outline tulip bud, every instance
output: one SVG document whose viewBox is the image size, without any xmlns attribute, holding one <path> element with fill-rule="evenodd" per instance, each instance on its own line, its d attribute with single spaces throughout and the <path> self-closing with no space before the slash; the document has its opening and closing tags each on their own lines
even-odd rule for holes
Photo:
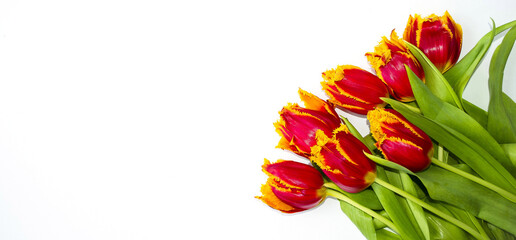
<svg viewBox="0 0 516 240">
<path fill-rule="evenodd" d="M 365 152 L 370 153 L 367 147 L 359 140 L 351 134 L 345 125 L 341 125 L 338 129 L 336 129 L 332 138 L 330 138 L 322 131 L 317 131 L 317 145 L 312 148 L 312 155 L 311 160 L 318 165 L 327 177 L 338 186 L 345 191 L 351 193 L 356 193 L 363 190 L 373 183 L 376 177 L 376 164 L 366 157 Z"/>
<path fill-rule="evenodd" d="M 433 14 L 423 19 L 420 15 L 416 14 L 414 17 L 410 16 L 404 33 L 404 39 L 409 42 L 418 47 L 439 70 L 443 73 L 452 67 L 457 61 L 460 55 L 462 43 L 462 29 L 460 25 L 455 23 L 454 21 L 446 10 L 444 16 L 440 17 Z"/>
<path fill-rule="evenodd" d="M 433 145 L 431 140 L 426 133 L 411 123 L 399 113 L 394 110 L 390 109 L 377 108 L 366 115 L 370 123 L 370 129 L 373 136 L 377 141 L 376 146 L 383 154 L 387 160 L 394 162 L 414 172 L 418 172 L 424 170 L 430 165 L 433 154 Z"/>
<path fill-rule="evenodd" d="M 290 104 L 286 106 L 279 112 L 280 118 L 274 125 L 281 139 L 277 147 L 286 150 L 290 150 L 299 155 L 308 157 L 310 153 L 310 148 L 316 144 L 315 137 L 316 130 L 321 130 L 326 133 L 331 134 L 333 130 L 339 127 L 341 121 L 332 104 L 321 99 L 314 95 L 300 89 L 299 94 L 301 99 L 304 103 L 305 107 L 301 107 L 297 104 Z"/>
<path fill-rule="evenodd" d="M 375 47 L 375 51 L 371 53 L 366 53 L 367 59 L 375 70 L 378 76 L 387 86 L 391 95 L 397 100 L 405 102 L 413 101 L 415 99 L 410 84 L 405 66 L 406 65 L 424 82 L 424 72 L 421 66 L 415 57 L 410 52 L 403 41 L 396 34 L 393 29 L 389 40 L 385 37 L 383 37 L 379 44 Z"/>
<path fill-rule="evenodd" d="M 266 184 L 262 185 L 261 191 L 263 196 L 256 197 L 271 207 L 286 213 L 293 213 L 313 208 L 322 202 L 326 195 L 326 189 L 323 185 L 324 181 L 321 175 L 316 169 L 309 165 L 287 160 L 279 160 L 275 163 L 270 163 L 267 159 L 261 169 L 269 176 Z"/>
<path fill-rule="evenodd" d="M 382 107 L 387 104 L 379 98 L 384 97 L 389 97 L 388 89 L 382 81 L 376 76 L 364 70 L 354 66 L 348 65 L 337 66 L 337 69 L 328 70 L 321 75 L 325 81 L 321 82 L 323 89 L 330 98 L 329 101 L 338 106 L 355 113 L 365 115 L 368 111 L 373 109 L 376 107 Z"/>
</svg>

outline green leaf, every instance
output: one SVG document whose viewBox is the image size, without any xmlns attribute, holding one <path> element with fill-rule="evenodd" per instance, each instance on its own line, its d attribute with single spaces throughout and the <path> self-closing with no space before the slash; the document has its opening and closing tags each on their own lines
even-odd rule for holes
<svg viewBox="0 0 516 240">
<path fill-rule="evenodd" d="M 460 228 L 453 224 L 445 220 L 430 213 L 426 215 L 427 220 L 429 224 L 430 232 L 432 239 L 450 239 L 459 240 L 463 239 L 465 240 L 470 239 L 469 234 Z M 432 202 L 428 202 L 433 206 L 446 213 L 452 215 L 454 215 L 450 210 L 442 205 L 444 204 L 439 204 Z M 460 217 L 454 216 L 458 219 L 462 221 L 464 219 L 458 218 Z"/>
<path fill-rule="evenodd" d="M 391 100 L 385 99 L 393 108 L 399 112 L 412 123 L 421 129 L 432 138 L 444 146 L 449 151 L 454 154 L 467 164 L 484 179 L 512 193 L 516 193 L 516 179 L 498 162 L 487 152 L 477 144 L 458 132 L 412 111 L 405 107 L 403 103 L 390 99 Z"/>
<path fill-rule="evenodd" d="M 426 214 L 421 206 L 411 201 L 408 201 L 408 206 L 409 206 L 416 221 L 425 239 L 428 240 L 430 239 L 430 235 L 428 223 L 426 218 Z M 401 172 L 400 175 L 401 182 L 404 190 L 412 195 L 417 196 L 417 191 L 413 181 L 412 180 L 408 174 L 406 173 Z"/>
<path fill-rule="evenodd" d="M 399 195 L 396 195 L 400 204 L 399 206 L 404 212 L 405 210 L 406 215 L 413 224 L 416 229 L 418 230 L 417 232 L 419 236 L 419 239 L 426 239 L 425 236 L 418 225 L 419 223 L 410 205 L 415 203 Z M 385 169 L 385 172 L 390 183 L 392 185 L 400 189 L 404 190 L 403 181 L 402 181 L 400 173 L 396 170 L 392 171 Z M 418 192 L 414 191 L 413 195 L 417 197 L 417 193 Z M 419 207 L 421 206 L 417 205 L 415 205 Z"/>
<path fill-rule="evenodd" d="M 515 41 L 516 41 L 516 28 L 514 27 L 508 31 L 501 44 L 496 49 L 493 54 L 489 70 L 489 85 L 490 99 L 488 109 L 488 118 L 487 129 L 499 143 L 516 143 L 516 127 L 512 121 L 511 116 L 507 111 L 502 92 L 503 79 L 505 66 Z"/>
<path fill-rule="evenodd" d="M 512 164 L 516 166 L 516 143 L 510 143 L 506 144 L 503 144 L 501 145 L 504 150 L 506 154 L 510 159 L 512 163 Z"/>
<path fill-rule="evenodd" d="M 391 161 L 389 161 L 381 157 L 380 157 L 364 152 L 365 155 L 371 160 L 380 165 L 397 170 L 398 170 L 401 172 L 409 173 L 410 174 L 414 174 L 410 170 L 398 164 Z"/>
<path fill-rule="evenodd" d="M 487 112 L 466 100 L 462 98 L 463 105 L 465 112 L 469 114 L 468 115 L 475 120 L 485 129 L 487 129 Z"/>
<path fill-rule="evenodd" d="M 420 109 L 424 116 L 458 132 L 476 143 L 504 166 L 511 173 L 516 174 L 516 168 L 510 161 L 505 154 L 502 148 L 489 132 L 482 127 L 477 121 L 464 112 L 441 100 L 433 94 L 427 86 L 421 82 L 415 74 L 407 67 L 407 72 L 413 92 Z"/>
<path fill-rule="evenodd" d="M 376 235 L 377 233 L 377 238 L 381 240 L 397 240 L 401 239 L 400 236 L 394 233 L 384 229 L 379 229 L 381 230 L 377 230 Z"/>
<path fill-rule="evenodd" d="M 453 88 L 460 100 L 465 87 L 481 61 L 483 57 L 488 50 L 493 40 L 494 36 L 516 25 L 516 21 L 513 21 L 496 28 L 493 20 L 493 31 L 487 34 L 480 39 L 473 49 L 470 50 L 459 62 L 446 72 L 445 71 L 444 76 L 448 81 Z"/>
<path fill-rule="evenodd" d="M 475 216 L 468 212 L 462 209 L 456 207 L 447 203 L 439 202 L 440 203 L 438 208 L 439 208 L 444 211 L 447 212 L 471 227 L 475 229 L 482 235 L 487 237 L 487 234 L 482 224 L 481 225 L 481 220 L 477 219 Z M 455 239 L 453 238 L 447 238 L 450 239 Z"/>
<path fill-rule="evenodd" d="M 425 83 L 431 92 L 440 99 L 460 109 L 463 109 L 462 105 L 458 98 L 453 89 L 441 73 L 425 55 L 424 53 L 415 46 L 409 43 L 410 42 L 405 42 L 407 46 L 411 52 L 417 59 L 423 68 L 425 75 Z M 405 69 L 409 69 L 407 65 Z"/>
<path fill-rule="evenodd" d="M 461 208 L 478 217 L 487 221 L 496 226 L 514 234 L 516 233 L 516 210 L 516 204 L 502 197 L 498 194 L 484 187 L 458 175 L 438 167 L 431 166 L 424 171 L 415 174 L 423 183 L 432 199 L 446 202 L 455 206 Z"/>
<path fill-rule="evenodd" d="M 485 223 L 485 227 L 488 229 L 492 236 L 491 237 L 492 239 L 501 240 L 512 240 L 516 239 L 516 237 L 513 235 L 501 229 L 496 227 L 491 224 L 487 223 Z"/>
<path fill-rule="evenodd" d="M 395 193 L 382 186 L 378 184 L 372 184 L 373 189 L 376 193 L 385 210 L 388 214 L 393 223 L 398 229 L 401 238 L 406 240 L 419 239 L 418 229 L 414 226 L 406 212 L 400 207 L 400 202 Z M 387 182 L 387 176 L 385 170 L 381 167 L 377 165 L 377 177 Z"/>
<path fill-rule="evenodd" d="M 369 215 L 357 208 L 349 204 L 344 201 L 340 201 L 341 210 L 344 212 L 355 225 L 368 240 L 376 240 L 377 238 L 376 234 L 376 230 L 373 223 L 373 218 Z"/>
<path fill-rule="evenodd" d="M 343 191 L 341 192 L 344 194 L 348 197 L 352 199 L 354 201 L 368 208 L 375 210 L 382 210 L 383 208 L 378 198 L 373 190 L 369 188 L 357 193 L 350 193 Z"/>
</svg>

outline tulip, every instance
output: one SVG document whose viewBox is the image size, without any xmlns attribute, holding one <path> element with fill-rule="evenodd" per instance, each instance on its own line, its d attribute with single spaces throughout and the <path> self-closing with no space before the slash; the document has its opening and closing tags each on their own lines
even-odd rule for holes
<svg viewBox="0 0 516 240">
<path fill-rule="evenodd" d="M 443 73 L 452 67 L 457 61 L 460 55 L 462 43 L 462 27 L 454 21 L 446 10 L 445 15 L 440 17 L 433 14 L 423 19 L 420 15 L 416 14 L 414 17 L 410 16 L 403 36 L 405 40 L 411 43 L 419 48 L 439 70 Z"/>
<path fill-rule="evenodd" d="M 373 136 L 377 141 L 376 146 L 383 154 L 387 160 L 394 162 L 414 172 L 418 172 L 424 170 L 430 165 L 433 154 L 433 143 L 426 133 L 411 123 L 399 113 L 394 110 L 390 109 L 377 108 L 366 115 L 370 123 L 370 129 Z"/>
<path fill-rule="evenodd" d="M 326 196 L 326 189 L 323 185 L 324 181 L 320 173 L 312 166 L 289 160 L 279 160 L 272 164 L 266 158 L 262 169 L 269 177 L 266 184 L 262 185 L 261 191 L 262 195 L 258 198 L 271 207 L 286 213 L 293 213 L 313 208 L 322 202 Z"/>
<path fill-rule="evenodd" d="M 364 152 L 370 153 L 367 147 L 359 140 L 351 134 L 345 125 L 341 125 L 334 133 L 330 139 L 323 131 L 318 131 L 316 136 L 317 140 L 317 145 L 312 148 L 312 155 L 311 160 L 318 165 L 327 177 L 344 191 L 351 193 L 356 193 L 363 190 L 373 183 L 376 177 L 376 164 L 367 157 Z"/>
<path fill-rule="evenodd" d="M 274 125 L 281 138 L 277 147 L 283 149 L 292 151 L 297 154 L 307 157 L 310 155 L 311 147 L 316 144 L 315 137 L 316 130 L 321 130 L 328 134 L 329 134 L 340 125 L 341 121 L 334 108 L 332 103 L 323 100 L 314 95 L 300 89 L 299 90 L 300 99 L 304 102 L 305 108 L 301 107 L 297 104 L 289 104 L 286 106 L 279 112 L 280 118 Z"/>
<path fill-rule="evenodd" d="M 321 82 L 323 89 L 330 98 L 329 101 L 338 106 L 355 113 L 365 115 L 368 111 L 373 109 L 376 107 L 382 107 L 387 104 L 379 98 L 384 97 L 389 97 L 389 93 L 387 88 L 381 79 L 365 70 L 349 65 L 337 66 L 337 69 L 328 70 L 321 75 L 325 81 Z"/>
<path fill-rule="evenodd" d="M 424 72 L 421 66 L 415 57 L 410 52 L 403 41 L 397 35 L 394 30 L 391 32 L 390 41 L 385 37 L 383 37 L 379 44 L 375 47 L 375 51 L 371 53 L 366 53 L 367 59 L 375 70 L 378 76 L 387 86 L 391 95 L 396 99 L 403 102 L 413 101 L 415 99 L 411 87 L 406 70 L 405 65 L 406 65 L 424 82 Z"/>
</svg>

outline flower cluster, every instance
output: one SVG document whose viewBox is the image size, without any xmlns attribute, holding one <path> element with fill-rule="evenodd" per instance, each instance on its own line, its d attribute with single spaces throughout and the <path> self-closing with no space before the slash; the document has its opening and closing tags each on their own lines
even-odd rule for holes
<svg viewBox="0 0 516 240">
<path fill-rule="evenodd" d="M 462 48 L 462 29 L 447 12 L 442 16 L 431 15 L 423 19 L 420 15 L 410 16 L 402 38 L 393 30 L 388 38 L 383 36 L 373 52 L 365 53 L 373 72 L 351 65 L 341 65 L 322 73 L 322 89 L 330 99 L 324 100 L 306 91 L 298 89 L 303 106 L 293 103 L 286 105 L 279 113 L 279 120 L 273 124 L 281 138 L 277 147 L 294 153 L 306 159 L 307 164 L 283 159 L 271 164 L 267 159 L 261 169 L 269 178 L 261 189 L 262 196 L 256 197 L 271 207 L 285 213 L 301 212 L 318 206 L 329 196 L 349 204 L 382 223 L 389 229 L 388 234 L 378 227 L 362 223 L 357 225 L 361 231 L 373 231 L 377 234 L 386 234 L 393 238 L 410 239 L 495 239 L 516 238 L 516 185 L 515 160 L 510 157 L 516 155 L 516 132 L 505 132 L 487 122 L 499 118 L 495 113 L 486 112 L 471 104 L 462 106 L 462 89 L 452 89 L 450 82 L 467 81 L 487 50 L 480 47 L 491 44 L 492 38 L 484 37 L 473 51 L 483 53 L 467 55 L 464 65 L 457 64 Z M 336 110 L 357 114 L 367 118 L 371 133 L 364 137 L 344 118 L 340 117 Z M 494 107 L 515 107 L 511 99 L 493 103 Z M 499 28 L 498 32 L 511 28 L 516 35 L 516 20 Z M 505 64 L 506 59 L 494 56 L 495 64 Z M 501 95 L 501 91 L 490 90 L 493 95 Z M 516 112 L 510 109 L 509 113 L 516 119 Z M 489 227 L 479 224 L 484 221 L 490 223 Z M 516 36 L 505 45 L 514 44 Z M 505 216 L 490 213 L 505 212 Z M 460 200 L 467 199 L 467 205 Z"/>
</svg>

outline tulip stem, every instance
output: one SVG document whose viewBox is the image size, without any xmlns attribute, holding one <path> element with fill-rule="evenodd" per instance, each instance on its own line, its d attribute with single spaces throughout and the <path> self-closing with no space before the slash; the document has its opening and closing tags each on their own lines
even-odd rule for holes
<svg viewBox="0 0 516 240">
<path fill-rule="evenodd" d="M 469 226 L 464 223 L 432 206 L 418 198 L 380 179 L 376 177 L 375 183 L 386 188 L 403 197 L 417 204 L 440 217 L 454 224 L 467 232 L 477 239 L 484 239 L 489 240 L 483 236 L 478 232 Z"/>
<path fill-rule="evenodd" d="M 465 178 L 481 185 L 497 193 L 503 197 L 515 203 L 516 203 L 516 196 L 513 194 L 491 183 L 473 175 L 450 165 L 440 161 L 434 158 L 432 158 L 432 163 L 451 172 L 455 173 Z"/>
<path fill-rule="evenodd" d="M 343 201 L 355 207 L 383 223 L 394 231 L 398 232 L 397 228 L 395 226 L 391 221 L 384 217 L 379 214 L 373 210 L 362 205 L 354 201 L 339 191 L 334 189 L 328 188 L 327 191 L 327 195 L 331 196 L 335 198 Z"/>
</svg>

